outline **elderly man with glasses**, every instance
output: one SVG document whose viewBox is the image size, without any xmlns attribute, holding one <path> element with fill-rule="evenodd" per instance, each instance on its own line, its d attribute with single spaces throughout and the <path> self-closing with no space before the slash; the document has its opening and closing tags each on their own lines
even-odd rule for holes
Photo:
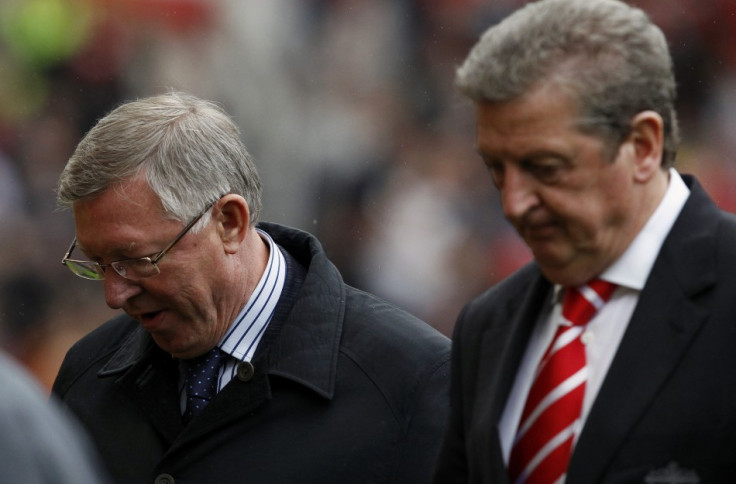
<svg viewBox="0 0 736 484">
<path fill-rule="evenodd" d="M 73 211 L 77 235 L 61 262 L 77 276 L 102 282 L 107 305 L 125 312 L 84 337 L 66 355 L 53 389 L 85 425 L 116 482 L 308 482 L 331 483 L 362 482 L 428 483 L 446 419 L 449 340 L 423 322 L 377 298 L 346 285 L 314 237 L 302 231 L 259 221 L 261 190 L 258 174 L 233 122 L 217 105 L 183 93 L 171 93 L 123 104 L 98 122 L 79 144 L 59 179 L 58 201 Z"/>
</svg>

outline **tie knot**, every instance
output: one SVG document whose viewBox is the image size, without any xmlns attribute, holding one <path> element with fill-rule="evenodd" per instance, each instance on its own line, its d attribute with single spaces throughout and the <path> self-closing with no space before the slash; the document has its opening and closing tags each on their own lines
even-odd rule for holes
<svg viewBox="0 0 736 484">
<path fill-rule="evenodd" d="M 618 285 L 599 279 L 595 279 L 585 284 L 575 287 L 566 287 L 562 311 L 564 318 L 574 325 L 578 326 L 587 324 L 590 320 L 597 312 L 610 298 Z"/>
</svg>

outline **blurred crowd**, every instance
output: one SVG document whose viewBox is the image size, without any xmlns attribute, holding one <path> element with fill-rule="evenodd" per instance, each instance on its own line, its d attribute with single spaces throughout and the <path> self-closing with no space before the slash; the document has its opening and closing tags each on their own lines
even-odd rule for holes
<svg viewBox="0 0 736 484">
<path fill-rule="evenodd" d="M 235 119 L 264 179 L 264 219 L 300 227 L 318 236 L 350 284 L 372 291 L 411 311 L 449 335 L 463 303 L 531 258 L 503 218 L 491 182 L 474 151 L 473 108 L 453 91 L 453 72 L 482 31 L 524 2 L 515 0 L 5 0 L 0 5 L 0 328 L 1 345 L 30 368 L 43 383 L 49 386 L 69 345 L 114 313 L 105 307 L 100 284 L 75 278 L 59 263 L 74 235 L 72 215 L 55 207 L 55 181 L 78 140 L 98 118 L 121 101 L 173 89 L 184 90 L 222 104 Z M 736 163 L 736 137 L 730 132 L 736 125 L 736 8 L 733 0 L 644 0 L 633 2 L 648 11 L 669 37 L 679 83 L 679 112 L 683 138 L 677 168 L 697 175 L 722 208 L 736 211 Z"/>
</svg>

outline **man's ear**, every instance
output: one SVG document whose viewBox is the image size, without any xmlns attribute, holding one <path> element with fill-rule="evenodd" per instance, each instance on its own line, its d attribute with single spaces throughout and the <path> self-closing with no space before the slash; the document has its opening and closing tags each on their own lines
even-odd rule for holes
<svg viewBox="0 0 736 484">
<path fill-rule="evenodd" d="M 634 175 L 636 180 L 640 182 L 646 182 L 662 168 L 664 129 L 664 124 L 661 116 L 657 113 L 653 111 L 643 111 L 634 116 L 631 122 L 631 132 L 627 140 L 633 144 L 634 152 Z"/>
<path fill-rule="evenodd" d="M 248 204 L 243 197 L 233 194 L 229 194 L 222 197 L 217 203 L 218 211 L 212 216 L 216 217 L 218 234 L 222 241 L 226 252 L 233 253 L 237 251 L 245 238 L 250 222 L 250 216 Z"/>
</svg>

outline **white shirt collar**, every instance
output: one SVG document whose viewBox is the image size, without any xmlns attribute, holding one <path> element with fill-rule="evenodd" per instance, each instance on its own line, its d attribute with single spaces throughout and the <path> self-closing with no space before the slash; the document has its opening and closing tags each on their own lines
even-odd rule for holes
<svg viewBox="0 0 736 484">
<path fill-rule="evenodd" d="M 642 290 L 665 239 L 669 233 L 690 194 L 688 187 L 674 168 L 670 168 L 668 189 L 659 205 L 645 225 L 620 258 L 601 274 L 601 278 L 635 290 Z"/>
</svg>

